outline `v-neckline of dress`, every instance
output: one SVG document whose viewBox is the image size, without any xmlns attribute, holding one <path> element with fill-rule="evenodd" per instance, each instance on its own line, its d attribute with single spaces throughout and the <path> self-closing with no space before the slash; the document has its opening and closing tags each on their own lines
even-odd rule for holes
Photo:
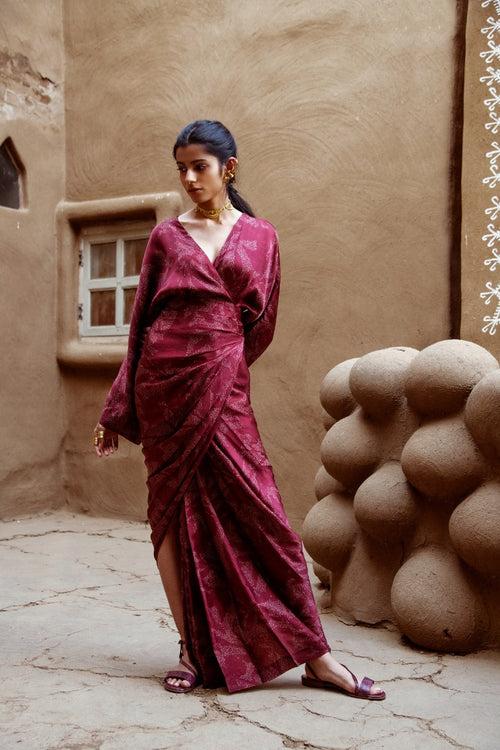
<svg viewBox="0 0 500 750">
<path fill-rule="evenodd" d="M 211 266 L 215 268 L 215 264 L 227 246 L 237 226 L 238 226 L 245 215 L 243 211 L 231 228 L 223 244 L 212 262 L 207 254 L 176 216 L 175 220 L 177 223 L 185 233 L 192 241 L 194 245 L 203 255 Z"/>
</svg>

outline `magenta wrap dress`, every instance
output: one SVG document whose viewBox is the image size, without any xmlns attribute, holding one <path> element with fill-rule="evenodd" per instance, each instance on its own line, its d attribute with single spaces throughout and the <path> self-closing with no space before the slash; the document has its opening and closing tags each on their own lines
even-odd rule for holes
<svg viewBox="0 0 500 750">
<path fill-rule="evenodd" d="M 309 578 L 300 536 L 290 527 L 276 483 L 272 467 L 262 443 L 251 404 L 249 366 L 262 354 L 274 336 L 280 285 L 279 240 L 274 226 L 266 220 L 241 214 L 213 263 L 176 217 L 162 221 L 152 231 L 146 248 L 131 319 L 127 354 L 106 399 L 100 423 L 142 447 L 148 475 L 148 514 L 155 560 L 167 530 L 172 528 L 179 541 L 185 636 L 194 662 L 206 688 L 226 687 L 230 693 L 261 684 L 330 650 L 320 621 Z"/>
</svg>

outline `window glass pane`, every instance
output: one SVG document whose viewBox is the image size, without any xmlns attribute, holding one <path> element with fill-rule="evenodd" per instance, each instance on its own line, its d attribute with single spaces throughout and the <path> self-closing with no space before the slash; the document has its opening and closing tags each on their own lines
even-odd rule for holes
<svg viewBox="0 0 500 750">
<path fill-rule="evenodd" d="M 131 288 L 127 288 L 123 290 L 124 296 L 124 319 L 123 323 L 127 325 L 130 323 L 132 310 L 136 292 L 136 286 Z"/>
<path fill-rule="evenodd" d="M 107 243 L 91 244 L 90 249 L 91 262 L 90 263 L 90 279 L 116 277 L 116 242 Z"/>
<path fill-rule="evenodd" d="M 139 275 L 144 254 L 148 239 L 149 238 L 145 238 L 125 240 L 124 245 L 124 275 L 127 276 Z"/>
<path fill-rule="evenodd" d="M 115 325 L 115 290 L 91 290 L 91 310 L 90 321 L 92 326 Z"/>
</svg>

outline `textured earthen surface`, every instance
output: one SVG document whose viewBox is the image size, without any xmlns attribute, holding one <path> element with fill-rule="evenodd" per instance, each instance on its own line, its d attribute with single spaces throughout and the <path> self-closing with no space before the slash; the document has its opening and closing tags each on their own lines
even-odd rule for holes
<svg viewBox="0 0 500 750">
<path fill-rule="evenodd" d="M 2 482 L 3 514 L 44 506 L 45 498 L 65 498 L 73 508 L 145 518 L 146 496 L 141 451 L 122 440 L 117 455 L 96 461 L 90 437 L 114 372 L 83 367 L 58 369 L 56 361 L 54 216 L 58 202 L 98 200 L 181 189 L 171 149 L 178 131 L 189 121 L 202 117 L 219 119 L 233 130 L 239 149 L 238 187 L 257 213 L 273 222 L 280 234 L 283 263 L 283 285 L 274 344 L 253 370 L 253 405 L 293 524 L 297 529 L 307 510 L 320 429 L 316 390 L 332 354 L 323 344 L 333 335 L 336 360 L 404 340 L 419 348 L 449 332 L 450 161 L 457 16 L 455 2 L 426 0 L 418 4 L 386 3 L 230 3 L 220 7 L 145 0 L 112 0 L 102 3 L 8 0 L 2 4 L 2 60 L 8 60 L 0 84 L 9 118 L 0 129 L 15 142 L 26 166 L 31 199 L 26 216 L 10 210 L 5 244 L 9 247 L 7 294 L 1 301 L 12 310 L 3 320 L 9 335 L 4 356 L 5 379 L 1 398 L 6 434 L 3 451 L 7 475 Z M 44 335 L 32 335 L 41 320 Z M 31 369 L 24 364 L 25 352 L 29 352 Z M 32 99 L 17 98 L 25 90 Z M 180 212 L 193 204 L 187 198 Z"/>
<path fill-rule="evenodd" d="M 56 262 L 54 227 L 55 208 L 65 190 L 64 111 L 64 72 L 62 18 L 62 4 L 54 1 L 35 3 L 24 0 L 5 0 L 0 6 L 0 144 L 9 138 L 19 162 L 18 168 L 24 171 L 22 204 L 19 209 L 0 206 L 1 245 L 1 272 L 0 323 L 2 346 L 0 361 L 0 411 L 1 415 L 0 448 L 2 463 L 0 474 L 0 516 L 5 517 L 42 508 L 57 507 L 65 503 L 64 465 L 65 453 L 65 420 L 63 383 L 56 359 L 57 339 L 55 294 Z"/>
<path fill-rule="evenodd" d="M 404 647 L 395 627 L 354 627 L 321 610 L 322 589 L 315 582 L 310 557 L 305 553 L 325 632 L 336 657 L 360 677 L 371 676 L 387 693 L 386 701 L 367 702 L 301 685 L 302 664 L 257 688 L 230 694 L 223 688 L 207 689 L 200 687 L 181 697 L 164 691 L 161 682 L 167 670 L 174 667 L 178 653 L 178 631 L 164 597 L 158 572 L 153 568 L 146 524 L 58 511 L 20 518 L 3 524 L 0 536 L 0 553 L 4 569 L 10 570 L 2 582 L 2 634 L 8 645 L 2 655 L 2 750 L 13 750 L 196 750 L 402 750 L 498 750 L 500 715 L 498 708 L 498 676 L 500 653 L 489 650 L 461 656 Z"/>
<path fill-rule="evenodd" d="M 464 67 L 463 146 L 460 154 L 462 175 L 461 184 L 461 260 L 460 264 L 461 284 L 460 304 L 462 309 L 460 336 L 483 346 L 500 359 L 500 251 L 498 239 L 499 213 L 499 189 L 498 134 L 500 107 L 498 69 L 498 46 L 500 42 L 500 3 L 496 0 L 476 0 L 467 2 L 467 16 Z"/>
<path fill-rule="evenodd" d="M 320 390 L 321 405 L 333 422 L 323 419 L 327 431 L 321 446 L 322 463 L 315 480 L 316 503 L 307 514 L 302 531 L 305 546 L 314 561 L 314 570 L 323 584 L 331 583 L 331 598 L 336 610 L 361 622 L 393 621 L 414 644 L 438 650 L 465 652 L 500 641 L 500 367 L 491 353 L 472 342 L 454 339 L 436 342 L 420 351 L 402 347 L 385 348 L 339 364 L 326 374 Z"/>
</svg>

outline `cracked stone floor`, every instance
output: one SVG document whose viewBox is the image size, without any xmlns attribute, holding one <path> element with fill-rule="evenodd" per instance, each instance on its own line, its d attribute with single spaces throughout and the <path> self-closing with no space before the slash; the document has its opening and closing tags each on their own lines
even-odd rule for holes
<svg viewBox="0 0 500 750">
<path fill-rule="evenodd" d="M 366 748 L 372 750 L 439 750 L 464 748 L 500 750 L 500 653 L 485 651 L 465 656 L 441 655 L 405 646 L 394 628 L 353 626 L 338 620 L 332 613 L 321 613 L 322 621 L 333 653 L 359 675 L 375 678 L 388 693 L 385 702 L 360 701 L 334 692 L 305 688 L 300 683 L 301 665 L 257 688 L 230 694 L 222 688 L 177 695 L 163 690 L 160 679 L 177 662 L 178 636 L 165 599 L 145 523 L 80 515 L 63 509 L 4 522 L 0 531 L 3 579 L 1 598 L 1 650 L 3 658 L 0 712 L 0 748 L 39 750 L 125 750 L 161 750 L 165 748 L 208 750 L 249 750 Z M 316 597 L 322 596 L 306 554 Z"/>
</svg>

